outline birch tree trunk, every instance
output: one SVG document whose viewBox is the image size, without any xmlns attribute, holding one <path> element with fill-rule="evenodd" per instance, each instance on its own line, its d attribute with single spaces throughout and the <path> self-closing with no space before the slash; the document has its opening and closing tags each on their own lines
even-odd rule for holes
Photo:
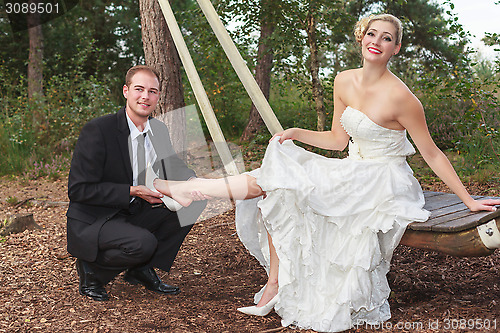
<svg viewBox="0 0 500 333">
<path fill-rule="evenodd" d="M 153 115 L 165 123 L 169 129 L 172 143 L 174 148 L 179 156 L 184 159 L 186 158 L 186 120 L 184 110 L 185 106 L 181 72 L 181 62 L 160 7 L 157 0 L 139 0 L 141 20 L 142 39 L 146 64 L 156 69 L 160 75 L 160 97 L 158 105 Z"/>
</svg>

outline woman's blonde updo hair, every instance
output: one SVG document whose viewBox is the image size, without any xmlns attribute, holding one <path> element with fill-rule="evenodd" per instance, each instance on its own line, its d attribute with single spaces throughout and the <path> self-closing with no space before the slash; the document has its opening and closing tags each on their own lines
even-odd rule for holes
<svg viewBox="0 0 500 333">
<path fill-rule="evenodd" d="M 402 40 L 403 33 L 403 29 L 401 21 L 396 17 L 390 14 L 379 14 L 375 15 L 371 15 L 363 18 L 357 22 L 354 31 L 354 35 L 358 43 L 361 44 L 361 42 L 372 22 L 380 20 L 381 21 L 386 21 L 392 23 L 396 29 L 396 45 L 400 44 Z"/>
</svg>

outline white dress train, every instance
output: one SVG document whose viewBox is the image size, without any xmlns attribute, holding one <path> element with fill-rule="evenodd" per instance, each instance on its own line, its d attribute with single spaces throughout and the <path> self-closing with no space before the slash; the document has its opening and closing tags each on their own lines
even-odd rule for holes
<svg viewBox="0 0 500 333">
<path fill-rule="evenodd" d="M 236 225 L 239 237 L 247 248 L 267 270 L 269 266 L 269 253 L 266 230 L 271 234 L 279 259 L 279 300 L 274 310 L 281 316 L 283 326 L 292 325 L 321 332 L 339 332 L 361 324 L 376 324 L 387 320 L 391 317 L 388 301 L 390 290 L 386 278 L 392 255 L 408 224 L 414 221 L 425 221 L 430 213 L 423 209 L 424 201 L 422 190 L 406 161 L 406 156 L 416 153 L 403 130 L 394 130 L 381 127 L 360 111 L 347 106 L 341 118 L 342 126 L 351 137 L 348 157 L 344 159 L 327 158 L 304 150 L 289 140 L 280 145 L 276 138 L 269 144 L 260 169 L 249 172 L 266 193 L 266 197 L 238 201 L 236 209 Z M 262 293 L 262 289 L 254 298 L 256 304 Z"/>
</svg>

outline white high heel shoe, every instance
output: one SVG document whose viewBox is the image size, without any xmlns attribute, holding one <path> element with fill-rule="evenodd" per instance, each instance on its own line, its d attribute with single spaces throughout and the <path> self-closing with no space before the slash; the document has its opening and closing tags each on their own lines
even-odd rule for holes
<svg viewBox="0 0 500 333">
<path fill-rule="evenodd" d="M 278 301 L 279 297 L 276 294 L 267 304 L 261 307 L 253 306 L 243 307 L 236 309 L 239 311 L 246 314 L 250 315 L 261 316 L 265 316 L 270 313 Z"/>
<path fill-rule="evenodd" d="M 158 177 L 154 171 L 149 163 L 146 169 L 145 182 L 145 186 L 149 188 L 151 190 L 155 192 L 159 193 L 156 189 L 153 184 L 153 181 Z M 163 195 L 164 196 L 160 198 L 168 209 L 172 211 L 177 211 L 184 207 L 183 206 L 175 200 L 170 197 Z"/>
</svg>

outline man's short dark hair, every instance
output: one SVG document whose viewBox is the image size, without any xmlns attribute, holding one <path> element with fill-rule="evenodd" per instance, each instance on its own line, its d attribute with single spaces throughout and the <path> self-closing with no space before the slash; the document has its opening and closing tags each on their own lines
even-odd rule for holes
<svg viewBox="0 0 500 333">
<path fill-rule="evenodd" d="M 153 74 L 157 79 L 159 83 L 160 81 L 160 76 L 158 72 L 153 68 L 149 66 L 145 65 L 137 65 L 132 67 L 127 71 L 125 79 L 125 84 L 129 87 L 131 83 L 132 79 L 132 78 L 137 72 L 142 71 L 147 71 Z"/>
</svg>

